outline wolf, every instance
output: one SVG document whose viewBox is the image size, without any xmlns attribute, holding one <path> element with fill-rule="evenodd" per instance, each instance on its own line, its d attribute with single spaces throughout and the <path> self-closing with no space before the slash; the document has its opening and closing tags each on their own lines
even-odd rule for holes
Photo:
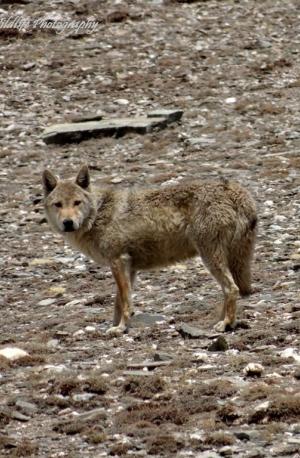
<svg viewBox="0 0 300 458">
<path fill-rule="evenodd" d="M 121 189 L 110 187 L 93 191 L 91 187 L 89 169 L 85 164 L 80 169 L 75 179 L 59 179 L 49 170 L 43 171 L 44 205 L 47 218 L 53 228 L 63 236 L 69 244 L 99 264 L 110 266 L 117 288 L 114 311 L 113 325 L 107 332 L 118 335 L 127 330 L 132 304 L 131 296 L 137 271 L 164 267 L 199 255 L 207 268 L 222 288 L 224 299 L 221 316 L 214 329 L 219 332 L 234 328 L 236 324 L 236 306 L 238 294 L 247 295 L 251 293 L 251 268 L 257 229 L 257 214 L 255 202 L 249 192 L 238 183 L 223 179 L 202 182 L 198 181 L 154 188 L 129 188 Z"/>
</svg>

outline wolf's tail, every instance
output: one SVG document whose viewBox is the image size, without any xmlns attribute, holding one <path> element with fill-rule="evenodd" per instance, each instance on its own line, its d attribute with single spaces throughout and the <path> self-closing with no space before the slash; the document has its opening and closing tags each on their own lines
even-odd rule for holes
<svg viewBox="0 0 300 458">
<path fill-rule="evenodd" d="M 238 220 L 236 229 L 230 248 L 228 262 L 230 271 L 238 288 L 242 296 L 250 294 L 252 290 L 251 287 L 251 263 L 253 256 L 257 230 L 257 224 L 258 220 L 255 212 L 247 217 L 241 214 Z"/>
</svg>

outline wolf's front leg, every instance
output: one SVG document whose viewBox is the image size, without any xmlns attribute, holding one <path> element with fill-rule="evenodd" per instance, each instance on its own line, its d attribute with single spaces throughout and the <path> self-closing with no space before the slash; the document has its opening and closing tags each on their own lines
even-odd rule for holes
<svg viewBox="0 0 300 458">
<path fill-rule="evenodd" d="M 122 255 L 121 257 L 115 260 L 111 264 L 111 269 L 118 288 L 115 305 L 114 316 L 114 326 L 108 329 L 107 333 L 112 334 L 120 334 L 126 331 L 130 314 L 130 310 L 132 302 L 131 296 L 133 280 L 134 280 L 134 273 L 131 266 L 131 261 L 130 256 L 126 255 Z"/>
</svg>

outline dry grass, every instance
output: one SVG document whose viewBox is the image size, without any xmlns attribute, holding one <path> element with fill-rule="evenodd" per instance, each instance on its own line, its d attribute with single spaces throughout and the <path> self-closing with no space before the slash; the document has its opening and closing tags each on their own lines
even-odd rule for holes
<svg viewBox="0 0 300 458">
<path fill-rule="evenodd" d="M 22 39 L 28 38 L 34 35 L 33 34 L 33 33 L 29 31 L 25 32 L 26 31 L 22 31 L 16 28 L 2 28 L 4 29 L 0 29 L 0 39 L 4 40 L 15 39 L 17 38 Z"/>
<path fill-rule="evenodd" d="M 106 417 L 105 413 L 100 412 L 99 414 L 88 419 L 82 418 L 74 418 L 58 422 L 53 428 L 53 430 L 60 433 L 64 433 L 68 435 L 82 434 L 82 435 L 86 436 L 89 442 L 93 437 L 93 440 L 100 440 L 101 436 L 104 441 L 104 435 L 103 424 L 105 423 Z"/>
<path fill-rule="evenodd" d="M 10 458 L 18 457 L 33 456 L 37 456 L 38 450 L 38 445 L 35 443 L 27 439 L 23 439 L 12 452 L 10 456 L 12 457 Z"/>
<path fill-rule="evenodd" d="M 283 136 L 281 135 L 273 134 L 275 135 L 270 134 L 262 137 L 262 144 L 265 145 L 281 145 L 285 144 L 285 140 Z"/>
<path fill-rule="evenodd" d="M 15 440 L 17 439 L 11 437 L 2 435 L 4 436 L 0 436 L 0 453 L 2 450 L 3 454 L 0 456 L 20 457 L 33 456 L 37 456 L 38 450 L 38 445 L 34 442 L 25 437 L 20 440 Z"/>
<path fill-rule="evenodd" d="M 81 433 L 84 433 L 86 426 L 83 422 L 74 420 L 75 421 L 65 422 L 61 422 L 55 425 L 53 429 L 53 430 L 57 432 L 62 433 L 69 435 L 73 435 Z"/>
<path fill-rule="evenodd" d="M 235 103 L 234 108 L 238 113 L 243 114 L 247 113 L 253 106 L 253 101 L 249 100 L 251 99 L 244 98 L 239 100 Z"/>
<path fill-rule="evenodd" d="M 127 453 L 131 448 L 131 445 L 127 443 L 119 443 L 119 444 L 112 445 L 114 446 L 110 449 L 110 451 L 109 455 L 121 457 L 126 456 L 128 456 Z"/>
<path fill-rule="evenodd" d="M 288 394 L 290 395 L 283 395 L 279 396 L 272 402 L 270 406 L 267 410 L 269 419 L 275 421 L 288 421 L 299 420 L 300 414 L 300 395 L 294 395 Z"/>
<path fill-rule="evenodd" d="M 263 115 L 268 114 L 272 115 L 276 115 L 284 113 L 286 110 L 284 107 L 277 105 L 272 102 L 264 102 L 257 106 L 256 109 L 258 113 L 258 114 Z"/>
<path fill-rule="evenodd" d="M 136 434 L 135 428 L 138 424 L 146 428 L 165 423 L 172 423 L 181 425 L 188 421 L 192 415 L 210 412 L 217 410 L 218 406 L 216 397 L 222 399 L 235 393 L 236 389 L 229 382 L 219 381 L 216 380 L 207 385 L 203 383 L 193 387 L 184 388 L 180 390 L 175 398 L 164 396 L 159 403 L 154 401 L 142 404 L 134 404 L 118 414 L 116 420 L 116 425 L 121 427 L 126 425 L 126 432 L 129 432 L 128 425 L 135 425 L 131 433 Z M 123 391 L 136 395 L 142 398 L 151 398 L 153 394 L 159 392 L 165 387 L 165 383 L 158 377 L 153 377 L 153 383 L 152 379 L 140 380 L 133 378 L 127 381 L 123 386 Z"/>
<path fill-rule="evenodd" d="M 3 371 L 9 369 L 11 366 L 12 368 L 12 363 L 6 358 L 4 356 L 0 355 L 0 370 Z"/>
<path fill-rule="evenodd" d="M 211 411 L 217 410 L 218 406 L 216 400 L 210 397 L 197 398 L 190 396 L 192 397 L 188 397 L 181 399 L 181 404 L 183 409 L 189 416 L 192 415 L 208 412 L 213 412 Z"/>
<path fill-rule="evenodd" d="M 54 380 L 48 390 L 49 394 L 59 394 L 63 396 L 68 396 L 74 393 L 89 392 L 98 394 L 102 395 L 106 393 L 108 389 L 108 386 L 106 381 L 101 375 L 94 371 L 87 375 L 84 379 L 78 379 L 77 375 L 71 373 L 60 375 Z"/>
<path fill-rule="evenodd" d="M 153 424 L 154 425 L 161 425 L 165 423 L 172 423 L 178 425 L 184 424 L 188 419 L 188 412 L 180 405 L 173 403 L 167 403 L 163 402 L 159 403 L 153 402 L 142 404 L 135 404 L 129 407 L 124 411 L 120 412 L 116 417 L 116 423 L 117 427 L 126 430 L 128 425 L 134 424 L 138 422 L 145 421 Z"/>
<path fill-rule="evenodd" d="M 237 418 L 239 418 L 239 414 L 237 412 L 236 407 L 232 404 L 228 403 L 220 408 L 217 413 L 217 419 L 220 420 L 227 425 L 232 425 Z"/>
<path fill-rule="evenodd" d="M 226 396 L 225 385 L 222 381 L 214 381 L 208 384 L 202 383 L 192 386 L 186 387 L 180 390 L 177 397 L 175 401 L 178 404 L 182 405 L 183 409 L 190 415 L 208 412 L 212 412 L 213 410 L 217 410 L 218 407 L 216 399 L 217 397 L 222 398 L 233 393 L 230 388 L 230 383 L 227 384 L 229 388 Z"/>
<path fill-rule="evenodd" d="M 252 138 L 253 134 L 250 129 L 245 128 L 241 128 L 239 129 L 233 129 L 231 132 L 231 133 L 233 140 L 239 143 L 249 140 Z"/>
<path fill-rule="evenodd" d="M 252 385 L 251 385 L 243 390 L 241 394 L 245 401 L 250 402 L 266 399 L 270 394 L 274 392 L 273 388 L 264 383 L 256 383 Z"/>
<path fill-rule="evenodd" d="M 129 436 L 144 439 L 142 438 L 147 438 L 151 436 L 159 434 L 160 430 L 160 428 L 152 423 L 151 422 L 142 420 L 135 423 L 127 428 L 126 432 Z"/>
<path fill-rule="evenodd" d="M 99 395 L 103 395 L 104 394 L 108 391 L 109 387 L 107 381 L 101 375 L 96 372 L 91 372 L 84 381 L 84 385 L 83 387 L 84 391 L 94 393 Z"/>
<path fill-rule="evenodd" d="M 55 380 L 48 390 L 50 394 L 58 394 L 64 396 L 68 396 L 75 392 L 81 392 L 82 382 L 74 377 L 70 376 L 65 378 Z"/>
<path fill-rule="evenodd" d="M 148 399 L 152 398 L 156 394 L 162 392 L 165 388 L 166 384 L 162 378 L 158 376 L 154 376 L 145 378 L 138 377 L 131 377 L 124 382 L 123 389 L 123 393 L 134 395 L 143 399 Z"/>
<path fill-rule="evenodd" d="M 235 441 L 235 438 L 231 435 L 222 431 L 217 431 L 207 435 L 204 439 L 204 444 L 210 445 L 218 447 L 229 445 L 233 445 Z"/>
<path fill-rule="evenodd" d="M 276 422 L 284 421 L 290 423 L 299 419 L 300 413 L 300 394 L 289 394 L 287 395 L 280 395 L 275 398 L 265 410 L 259 410 L 252 413 L 249 418 L 249 423 L 260 423 L 266 420 Z"/>
<path fill-rule="evenodd" d="M 190 390 L 191 393 L 195 399 L 200 398 L 204 396 L 213 396 L 217 397 L 221 399 L 227 398 L 231 396 L 236 393 L 237 389 L 233 385 L 231 382 L 224 380 L 214 380 L 209 383 L 202 383 L 198 384 Z"/>
<path fill-rule="evenodd" d="M 159 434 L 161 435 L 154 436 L 148 439 L 147 443 L 148 447 L 148 454 L 158 456 L 174 456 L 179 450 L 183 448 L 184 445 L 182 441 L 175 439 L 172 435 L 168 434 Z"/>
<path fill-rule="evenodd" d="M 232 370 L 239 372 L 249 363 L 249 356 L 247 356 L 241 353 L 236 355 L 232 358 L 230 358 L 230 366 Z M 239 342 L 239 345 L 243 345 L 243 342 Z"/>
<path fill-rule="evenodd" d="M 270 60 L 264 60 L 260 62 L 256 63 L 251 66 L 251 70 L 255 72 L 255 73 L 266 74 L 274 72 L 274 71 L 283 69 L 287 67 L 291 67 L 292 66 L 292 62 L 283 57 L 275 60 L 268 59 Z"/>
<path fill-rule="evenodd" d="M 28 355 L 24 356 L 13 362 L 12 363 L 13 366 L 16 367 L 20 366 L 24 367 L 31 366 L 39 365 L 45 363 L 46 357 L 45 359 L 45 355 L 41 354 L 38 354 L 34 355 Z"/>
<path fill-rule="evenodd" d="M 100 431 L 96 431 L 95 428 L 93 430 L 86 433 L 86 440 L 88 443 L 96 445 L 104 442 L 107 440 L 107 436 L 102 430 Z"/>
<path fill-rule="evenodd" d="M 48 407 L 52 408 L 55 407 L 59 409 L 63 409 L 71 406 L 72 404 L 71 400 L 60 396 L 55 395 L 51 395 L 44 399 L 35 399 L 35 402 L 43 409 Z"/>
<path fill-rule="evenodd" d="M 9 410 L 7 407 L 0 407 L 0 428 L 2 428 L 8 424 L 10 422 L 11 418 Z"/>
</svg>

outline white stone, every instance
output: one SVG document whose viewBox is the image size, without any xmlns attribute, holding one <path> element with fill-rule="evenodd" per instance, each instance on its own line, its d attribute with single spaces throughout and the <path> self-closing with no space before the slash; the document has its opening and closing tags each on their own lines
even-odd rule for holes
<svg viewBox="0 0 300 458">
<path fill-rule="evenodd" d="M 47 344 L 47 348 L 53 349 L 57 347 L 59 344 L 59 340 L 57 339 L 51 339 L 47 342 L 46 346 Z"/>
<path fill-rule="evenodd" d="M 81 393 L 77 394 L 74 394 L 72 397 L 74 401 L 79 401 L 77 402 L 83 401 L 87 401 L 91 399 L 95 396 L 95 394 L 89 393 Z"/>
<path fill-rule="evenodd" d="M 270 227 L 270 229 L 275 230 L 280 230 L 283 228 L 277 224 L 272 224 Z"/>
<path fill-rule="evenodd" d="M 96 330 L 97 329 L 93 326 L 86 326 L 85 329 L 87 332 L 95 332 Z"/>
<path fill-rule="evenodd" d="M 50 298 L 42 300 L 36 305 L 43 306 L 48 306 L 54 304 L 56 301 L 56 299 Z"/>
<path fill-rule="evenodd" d="M 264 368 L 261 364 L 257 363 L 250 363 L 243 369 L 243 373 L 248 376 L 260 376 L 264 370 Z"/>
<path fill-rule="evenodd" d="M 234 97 L 230 97 L 226 99 L 225 98 L 225 102 L 229 104 L 235 103 L 237 99 Z"/>
<path fill-rule="evenodd" d="M 124 106 L 129 104 L 129 101 L 126 99 L 119 98 L 121 99 L 116 99 L 115 102 L 116 103 L 119 105 L 123 105 Z"/>
<path fill-rule="evenodd" d="M 280 356 L 283 358 L 289 358 L 289 357 L 293 358 L 296 362 L 300 362 L 300 355 L 297 353 L 296 353 L 295 349 L 291 348 L 288 348 L 286 349 L 280 353 Z"/>
<path fill-rule="evenodd" d="M 122 182 L 123 180 L 123 178 L 119 177 L 114 177 L 116 178 L 112 178 L 111 181 L 112 184 L 118 184 Z"/>
<path fill-rule="evenodd" d="M 194 361 L 205 362 L 208 360 L 208 356 L 205 352 L 197 351 L 192 354 L 192 357 Z"/>
<path fill-rule="evenodd" d="M 235 356 L 239 354 L 240 353 L 238 349 L 230 349 L 226 351 L 226 355 Z"/>
<path fill-rule="evenodd" d="M 67 370 L 67 367 L 64 365 L 63 364 L 59 365 L 53 365 L 49 364 L 44 366 L 43 365 L 43 369 L 48 371 L 49 372 L 57 373 L 61 373 Z"/>
<path fill-rule="evenodd" d="M 204 48 L 205 50 L 206 44 L 204 41 L 197 41 L 195 47 L 196 50 L 198 51 L 202 51 Z"/>
<path fill-rule="evenodd" d="M 74 337 L 83 335 L 84 333 L 85 335 L 85 331 L 81 329 L 76 331 L 73 333 L 73 335 Z"/>
<path fill-rule="evenodd" d="M 76 299 L 74 300 L 69 302 L 65 304 L 65 307 L 71 307 L 77 305 L 81 303 L 83 303 L 83 301 L 78 299 Z"/>
<path fill-rule="evenodd" d="M 281 222 L 285 221 L 286 220 L 288 219 L 284 216 L 282 215 L 275 215 L 274 220 Z"/>
<path fill-rule="evenodd" d="M 190 434 L 190 439 L 201 440 L 202 440 L 204 436 L 203 432 L 194 432 Z"/>
<path fill-rule="evenodd" d="M 277 378 L 279 379 L 284 377 L 278 373 L 274 372 L 272 373 L 266 375 L 266 377 L 273 379 L 273 378 Z"/>
<path fill-rule="evenodd" d="M 7 347 L 0 350 L 0 355 L 8 359 L 13 361 L 17 360 L 21 358 L 29 355 L 27 352 L 19 348 L 15 347 Z"/>
<path fill-rule="evenodd" d="M 256 411 L 265 410 L 269 407 L 270 402 L 269 401 L 265 401 L 263 402 L 258 405 L 257 406 L 255 409 Z"/>
</svg>

